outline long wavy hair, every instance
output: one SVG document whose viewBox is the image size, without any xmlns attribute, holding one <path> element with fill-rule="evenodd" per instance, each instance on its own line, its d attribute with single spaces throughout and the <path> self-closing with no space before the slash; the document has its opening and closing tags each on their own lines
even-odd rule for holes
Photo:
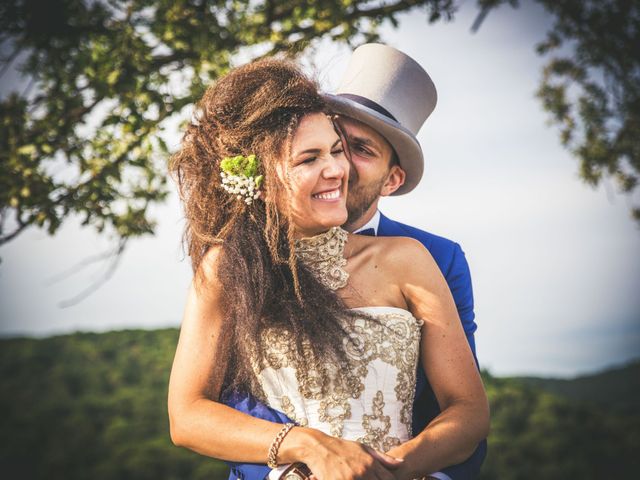
<svg viewBox="0 0 640 480">
<path fill-rule="evenodd" d="M 223 291 L 223 335 L 216 347 L 222 363 L 213 372 L 229 391 L 247 391 L 257 394 L 260 390 L 253 366 L 268 364 L 263 337 L 267 332 L 282 331 L 291 341 L 298 368 L 314 368 L 321 372 L 327 364 L 347 366 L 346 344 L 349 340 L 340 320 L 352 315 L 337 294 L 324 286 L 296 259 L 291 214 L 287 207 L 288 184 L 276 174 L 276 167 L 290 162 L 292 138 L 302 117 L 312 113 L 327 112 L 327 107 L 315 82 L 303 74 L 297 65 L 289 61 L 271 58 L 257 61 L 235 69 L 210 86 L 198 103 L 179 150 L 170 160 L 170 171 L 176 180 L 186 216 L 184 239 L 196 278 L 196 286 L 207 281 L 200 268 L 205 254 L 214 245 L 220 245 L 216 274 Z M 220 162 L 227 156 L 257 154 L 267 195 L 249 205 L 229 194 L 221 187 Z"/>
</svg>

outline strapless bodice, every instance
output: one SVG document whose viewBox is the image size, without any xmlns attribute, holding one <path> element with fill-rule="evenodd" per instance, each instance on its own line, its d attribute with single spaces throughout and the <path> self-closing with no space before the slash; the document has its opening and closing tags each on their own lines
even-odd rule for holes
<svg viewBox="0 0 640 480">
<path fill-rule="evenodd" d="M 349 369 L 338 374 L 335 366 L 314 364 L 311 360 L 306 368 L 296 368 L 291 360 L 293 340 L 287 332 L 266 332 L 262 339 L 267 350 L 268 365 L 254 365 L 262 391 L 263 400 L 270 406 L 283 412 L 299 425 L 313 427 L 330 435 L 360 442 L 381 451 L 386 451 L 410 438 L 412 413 L 422 320 L 415 319 L 409 311 L 400 308 L 380 306 L 354 308 L 353 312 L 364 312 L 361 316 L 345 320 L 345 329 L 354 341 L 351 345 L 345 341 L 345 348 L 349 361 Z"/>
</svg>

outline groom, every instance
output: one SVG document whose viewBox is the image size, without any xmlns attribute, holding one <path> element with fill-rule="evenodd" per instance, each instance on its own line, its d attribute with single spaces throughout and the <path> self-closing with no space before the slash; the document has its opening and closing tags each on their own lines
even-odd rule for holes
<svg viewBox="0 0 640 480">
<path fill-rule="evenodd" d="M 433 81 L 417 62 L 394 48 L 379 44 L 365 44 L 354 51 L 342 82 L 335 95 L 324 96 L 332 109 L 339 117 L 339 121 L 347 140 L 352 164 L 347 205 L 349 216 L 344 228 L 353 233 L 382 236 L 404 236 L 417 239 L 428 249 L 438 265 L 450 288 L 470 347 L 475 357 L 473 297 L 469 268 L 461 247 L 455 242 L 391 220 L 380 213 L 378 203 L 381 197 L 408 193 L 418 185 L 423 173 L 424 163 L 422 151 L 416 136 L 420 128 L 435 107 L 437 96 Z M 413 434 L 418 434 L 440 411 L 435 396 L 427 381 L 423 368 L 419 365 L 417 375 L 416 395 L 413 407 Z M 446 480 L 472 479 L 476 477 L 486 454 L 486 442 L 482 442 L 472 456 L 463 463 L 432 474 L 435 478 Z M 257 417 L 282 423 L 290 421 L 284 414 L 258 402 L 250 396 L 224 398 L 225 403 L 239 410 Z M 232 464 L 230 479 L 262 480 L 270 469 L 264 465 L 244 464 Z"/>
</svg>

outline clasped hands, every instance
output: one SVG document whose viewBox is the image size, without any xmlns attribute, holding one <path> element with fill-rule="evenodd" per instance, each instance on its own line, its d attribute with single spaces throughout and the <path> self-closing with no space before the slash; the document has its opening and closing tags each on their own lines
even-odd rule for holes
<svg viewBox="0 0 640 480">
<path fill-rule="evenodd" d="M 312 473 L 308 480 L 412 480 L 411 476 L 405 467 L 404 460 L 378 451 L 370 447 L 354 441 L 345 440 L 329 436 L 324 436 L 312 447 L 307 449 L 304 455 L 306 464 Z"/>
</svg>

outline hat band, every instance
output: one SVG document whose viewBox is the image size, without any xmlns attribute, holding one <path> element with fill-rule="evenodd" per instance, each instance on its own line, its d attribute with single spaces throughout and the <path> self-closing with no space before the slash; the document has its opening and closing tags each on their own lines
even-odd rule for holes
<svg viewBox="0 0 640 480">
<path fill-rule="evenodd" d="M 399 123 L 395 117 L 388 111 L 383 107 L 377 103 L 365 97 L 353 94 L 341 93 L 336 96 L 344 97 L 349 99 L 364 106 L 373 110 Z"/>
</svg>

